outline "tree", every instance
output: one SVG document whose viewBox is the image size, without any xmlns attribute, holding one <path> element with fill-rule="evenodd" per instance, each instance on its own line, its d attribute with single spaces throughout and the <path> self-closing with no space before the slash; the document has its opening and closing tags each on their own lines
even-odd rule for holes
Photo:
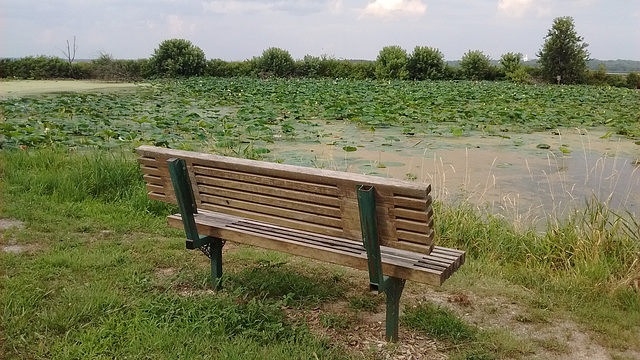
<svg viewBox="0 0 640 360">
<path fill-rule="evenodd" d="M 572 17 L 560 17 L 555 19 L 551 29 L 549 30 L 542 48 L 537 55 L 538 55 L 543 77 L 550 82 L 557 82 L 563 84 L 572 84 L 584 82 L 585 77 L 587 70 L 587 62 L 589 59 L 589 54 L 587 50 L 588 44 L 583 41 L 583 38 L 577 35 Z"/>
<path fill-rule="evenodd" d="M 406 79 L 408 75 L 408 72 L 406 68 L 408 55 L 406 51 L 399 46 L 385 46 L 379 53 L 376 60 L 375 75 L 376 79 L 384 80 L 397 79 Z"/>
<path fill-rule="evenodd" d="M 190 41 L 183 39 L 170 39 L 162 42 L 157 49 L 155 49 L 149 64 L 153 75 L 170 77 L 185 76 L 185 77 L 203 75 L 206 69 L 207 63 L 204 52 L 198 47 L 193 45 Z"/>
<path fill-rule="evenodd" d="M 258 67 L 263 74 L 271 75 L 279 77 L 286 77 L 291 75 L 294 69 L 295 62 L 288 51 L 276 47 L 272 47 L 263 51 L 262 55 L 258 60 Z"/>
<path fill-rule="evenodd" d="M 483 52 L 479 50 L 472 51 L 470 50 L 464 54 L 459 64 L 461 70 L 464 75 L 467 79 L 474 80 L 483 80 L 487 78 L 490 73 L 491 69 L 491 65 L 489 57 L 483 54 Z"/>
<path fill-rule="evenodd" d="M 444 56 L 437 48 L 424 47 L 416 46 L 409 58 L 407 64 L 407 69 L 409 74 L 409 78 L 418 80 L 437 79 L 442 79 L 444 76 L 445 67 Z"/>
<path fill-rule="evenodd" d="M 500 65 L 504 68 L 505 74 L 513 73 L 521 67 L 522 55 L 521 53 L 514 53 L 510 52 L 502 55 L 499 61 Z"/>
<path fill-rule="evenodd" d="M 78 47 L 76 44 L 76 36 L 74 36 L 73 39 L 73 45 L 71 46 L 68 39 L 66 42 L 67 46 L 67 47 L 66 51 L 62 49 L 62 51 L 66 58 L 69 65 L 72 65 L 73 61 L 75 60 L 76 54 Z"/>
</svg>

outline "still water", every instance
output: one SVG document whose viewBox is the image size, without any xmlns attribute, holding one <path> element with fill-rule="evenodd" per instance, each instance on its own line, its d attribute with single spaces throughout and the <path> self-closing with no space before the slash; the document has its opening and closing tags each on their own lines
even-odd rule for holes
<svg viewBox="0 0 640 360">
<path fill-rule="evenodd" d="M 432 194 L 436 200 L 450 203 L 466 202 L 524 224 L 535 224 L 550 216 L 561 217 L 573 209 L 582 207 L 588 199 L 596 198 L 617 210 L 637 216 L 640 210 L 640 144 L 603 130 L 558 129 L 544 133 L 522 134 L 486 134 L 476 132 L 455 136 L 447 128 L 412 134 L 403 134 L 399 128 L 368 129 L 342 123 L 324 124 L 316 135 L 295 142 L 277 141 L 271 148 L 270 159 L 287 163 L 426 182 L 432 184 Z"/>
</svg>

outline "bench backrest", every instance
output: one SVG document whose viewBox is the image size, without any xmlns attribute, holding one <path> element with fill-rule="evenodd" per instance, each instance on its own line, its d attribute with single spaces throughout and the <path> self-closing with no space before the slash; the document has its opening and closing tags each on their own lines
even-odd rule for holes
<svg viewBox="0 0 640 360">
<path fill-rule="evenodd" d="M 145 145 L 136 148 L 150 199 L 168 202 L 177 203 L 166 161 L 171 158 L 185 159 L 198 208 L 257 220 L 301 230 L 358 241 L 362 240 L 356 188 L 361 185 L 373 186 L 375 190 L 377 222 L 380 245 L 429 254 L 433 247 L 433 225 L 430 189 L 428 184 L 320 169 L 273 163 L 163 148 Z"/>
</svg>

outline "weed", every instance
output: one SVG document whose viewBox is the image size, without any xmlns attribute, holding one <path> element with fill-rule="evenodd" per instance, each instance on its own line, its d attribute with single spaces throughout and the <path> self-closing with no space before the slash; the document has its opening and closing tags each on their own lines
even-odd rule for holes
<svg viewBox="0 0 640 360">
<path fill-rule="evenodd" d="M 320 323 L 323 327 L 328 328 L 339 330 L 345 330 L 351 327 L 352 320 L 345 314 L 334 314 L 328 313 L 330 314 L 320 314 L 319 317 Z"/>
<path fill-rule="evenodd" d="M 349 308 L 356 311 L 365 311 L 372 312 L 376 311 L 378 306 L 382 300 L 381 301 L 382 297 L 366 294 L 366 295 L 350 297 L 349 302 Z"/>
</svg>

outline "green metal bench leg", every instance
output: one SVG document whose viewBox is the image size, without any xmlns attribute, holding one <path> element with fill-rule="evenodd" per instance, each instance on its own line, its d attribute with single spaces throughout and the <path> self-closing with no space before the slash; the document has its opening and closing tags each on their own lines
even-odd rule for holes
<svg viewBox="0 0 640 360">
<path fill-rule="evenodd" d="M 395 342 L 398 340 L 399 316 L 400 308 L 399 303 L 405 283 L 405 279 L 390 277 L 385 280 L 386 306 L 386 341 Z"/>
<path fill-rule="evenodd" d="M 213 238 L 210 243 L 210 250 L 211 272 L 212 286 L 214 290 L 219 290 L 222 286 L 222 253 L 223 241 L 217 238 Z"/>
</svg>

